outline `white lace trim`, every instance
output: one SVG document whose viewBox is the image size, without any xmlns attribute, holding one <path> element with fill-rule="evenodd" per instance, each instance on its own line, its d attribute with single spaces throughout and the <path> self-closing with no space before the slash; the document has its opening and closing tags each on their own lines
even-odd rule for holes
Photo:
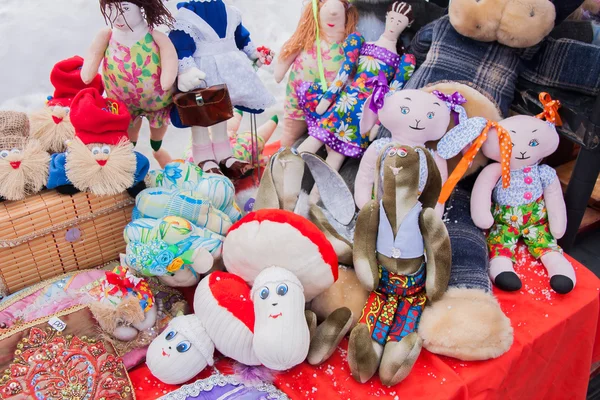
<svg viewBox="0 0 600 400">
<path fill-rule="evenodd" d="M 185 20 L 178 19 L 173 26 L 173 30 L 180 30 L 186 33 L 192 38 L 195 43 L 202 42 L 207 40 L 201 33 L 199 29 L 192 23 Z"/>
<path fill-rule="evenodd" d="M 288 396 L 271 384 L 263 383 L 256 385 L 252 385 L 240 382 L 235 376 L 229 375 L 223 375 L 218 373 L 205 379 L 199 380 L 191 384 L 183 386 L 177 390 L 162 397 L 158 400 L 184 400 L 188 397 L 197 397 L 200 393 L 210 391 L 217 386 L 223 387 L 227 385 L 233 385 L 237 386 L 242 384 L 248 387 L 252 387 L 267 394 L 267 399 L 280 400 L 289 400 Z"/>
<path fill-rule="evenodd" d="M 255 61 L 257 58 L 255 52 L 256 54 L 257 49 L 253 42 L 251 40 L 243 49 L 242 51 L 252 60 Z"/>
<path fill-rule="evenodd" d="M 179 60 L 179 74 L 181 74 L 188 70 L 197 66 L 193 57 L 189 56 Z"/>
</svg>

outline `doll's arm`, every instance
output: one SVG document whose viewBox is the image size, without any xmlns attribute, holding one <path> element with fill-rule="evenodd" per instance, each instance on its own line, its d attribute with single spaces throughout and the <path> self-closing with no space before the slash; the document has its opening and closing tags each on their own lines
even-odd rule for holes
<svg viewBox="0 0 600 400">
<path fill-rule="evenodd" d="M 196 50 L 196 44 L 192 37 L 184 31 L 175 29 L 171 31 L 168 37 L 172 42 L 176 51 L 178 60 L 178 70 L 177 85 L 179 90 L 183 92 L 187 92 L 199 86 L 202 80 L 206 77 L 204 72 L 200 71 L 197 66 L 193 56 Z"/>
<path fill-rule="evenodd" d="M 249 31 L 240 23 L 236 29 L 234 36 L 237 48 L 246 54 L 246 55 L 252 62 L 256 61 L 259 57 L 256 47 L 251 40 Z"/>
<path fill-rule="evenodd" d="M 325 94 L 322 97 L 316 109 L 317 114 L 322 115 L 336 99 L 339 92 L 340 92 L 357 69 L 360 49 L 364 42 L 364 38 L 360 34 L 353 33 L 347 37 L 343 44 L 345 59 L 340 68 L 336 77 Z"/>
<path fill-rule="evenodd" d="M 433 209 L 427 207 L 421 214 L 419 221 L 421 230 L 423 237 L 427 259 L 426 264 L 426 293 L 429 300 L 434 301 L 438 299 L 446 290 L 449 282 L 452 259 L 452 254 L 450 244 L 450 239 L 446 228 L 443 222 Z"/>
<path fill-rule="evenodd" d="M 561 239 L 566 230 L 567 221 L 566 208 L 561 185 L 554 169 L 546 165 L 541 165 L 540 169 L 544 191 L 543 195 L 547 210 L 550 232 L 557 239 Z"/>
<path fill-rule="evenodd" d="M 395 76 L 392 85 L 395 90 L 401 90 L 411 77 L 415 70 L 416 60 L 414 55 L 410 54 L 404 54 L 401 59 L 401 61 L 397 68 Z"/>
<path fill-rule="evenodd" d="M 359 168 L 356 175 L 354 192 L 355 202 L 359 210 L 363 208 L 371 199 L 374 183 L 374 176 L 376 165 L 377 152 L 375 146 L 371 145 L 366 150 L 360 162 Z"/>
<path fill-rule="evenodd" d="M 471 214 L 474 224 L 481 229 L 487 229 L 491 227 L 493 223 L 493 217 L 491 212 L 492 194 L 494 188 L 501 176 L 501 163 L 493 163 L 484 168 L 478 176 L 473 188 L 471 198 Z"/>
<path fill-rule="evenodd" d="M 358 279 L 367 290 L 372 291 L 377 287 L 379 282 L 378 265 L 376 254 L 376 244 L 378 231 L 379 217 L 379 203 L 376 201 L 371 201 L 360 211 L 357 218 L 354 238 L 353 257 L 354 268 Z"/>
<path fill-rule="evenodd" d="M 178 75 L 178 57 L 176 49 L 170 39 L 164 34 L 158 31 L 153 31 L 152 35 L 159 49 L 161 69 L 160 83 L 163 91 L 167 91 L 171 89 Z"/>
<path fill-rule="evenodd" d="M 285 75 L 295 60 L 300 54 L 300 52 L 298 52 L 285 59 L 281 59 L 281 57 L 277 57 L 277 60 L 275 64 L 274 71 L 274 75 L 276 83 L 280 83 L 283 79 Z"/>
<path fill-rule="evenodd" d="M 104 28 L 96 36 L 89 49 L 81 71 L 81 76 L 82 80 L 85 84 L 89 84 L 97 76 L 101 61 L 103 60 L 111 35 L 111 28 Z"/>
</svg>

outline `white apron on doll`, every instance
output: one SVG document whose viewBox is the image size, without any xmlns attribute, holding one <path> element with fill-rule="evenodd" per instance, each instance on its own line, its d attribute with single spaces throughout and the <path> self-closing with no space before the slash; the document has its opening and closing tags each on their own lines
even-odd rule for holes
<svg viewBox="0 0 600 400">
<path fill-rule="evenodd" d="M 253 67 L 253 62 L 259 61 L 259 54 L 255 46 L 251 41 L 249 32 L 241 24 L 241 13 L 237 8 L 226 5 L 222 0 L 191 1 L 180 4 L 173 30 L 169 35 L 177 51 L 179 62 L 178 89 L 187 92 L 199 87 L 227 84 L 233 106 L 244 111 L 259 113 L 275 103 L 275 99 L 263 85 Z M 233 178 L 239 177 L 249 165 L 233 157 L 226 129 L 226 121 L 210 127 L 210 137 L 207 128 L 199 127 L 192 127 L 194 161 L 208 172 L 219 173 L 223 172 Z M 183 127 L 175 109 L 171 117 L 175 126 Z"/>
</svg>

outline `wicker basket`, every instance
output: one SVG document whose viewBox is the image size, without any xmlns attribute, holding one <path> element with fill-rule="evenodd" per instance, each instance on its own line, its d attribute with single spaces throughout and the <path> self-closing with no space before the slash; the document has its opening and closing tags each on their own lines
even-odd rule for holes
<svg viewBox="0 0 600 400">
<path fill-rule="evenodd" d="M 88 193 L 79 193 L 73 196 L 61 195 L 54 191 L 44 191 L 20 201 L 0 203 L 0 285 L 5 285 L 0 290 L 7 294 L 55 276 L 73 271 L 95 267 L 119 258 L 119 254 L 125 250 L 123 235 L 124 226 L 130 221 L 134 200 L 126 193 L 115 196 L 98 197 Z"/>
</svg>

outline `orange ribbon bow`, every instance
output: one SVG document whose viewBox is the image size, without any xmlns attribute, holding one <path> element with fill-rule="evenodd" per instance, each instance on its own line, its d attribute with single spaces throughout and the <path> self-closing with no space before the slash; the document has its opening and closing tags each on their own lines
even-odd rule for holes
<svg viewBox="0 0 600 400">
<path fill-rule="evenodd" d="M 557 126 L 562 126 L 562 121 L 558 113 L 558 109 L 560 108 L 561 104 L 559 100 L 553 100 L 549 94 L 545 92 L 539 93 L 539 99 L 544 109 L 541 113 L 536 116 L 537 118 L 545 120 Z"/>
<path fill-rule="evenodd" d="M 485 141 L 491 128 L 496 128 L 498 135 L 501 155 L 502 177 L 503 188 L 508 188 L 510 185 L 510 161 L 512 153 L 512 144 L 509 132 L 496 122 L 488 121 L 481 133 L 475 140 L 469 149 L 464 155 L 461 160 L 443 186 L 438 202 L 442 204 L 447 201 L 456 185 L 464 175 Z"/>
</svg>

